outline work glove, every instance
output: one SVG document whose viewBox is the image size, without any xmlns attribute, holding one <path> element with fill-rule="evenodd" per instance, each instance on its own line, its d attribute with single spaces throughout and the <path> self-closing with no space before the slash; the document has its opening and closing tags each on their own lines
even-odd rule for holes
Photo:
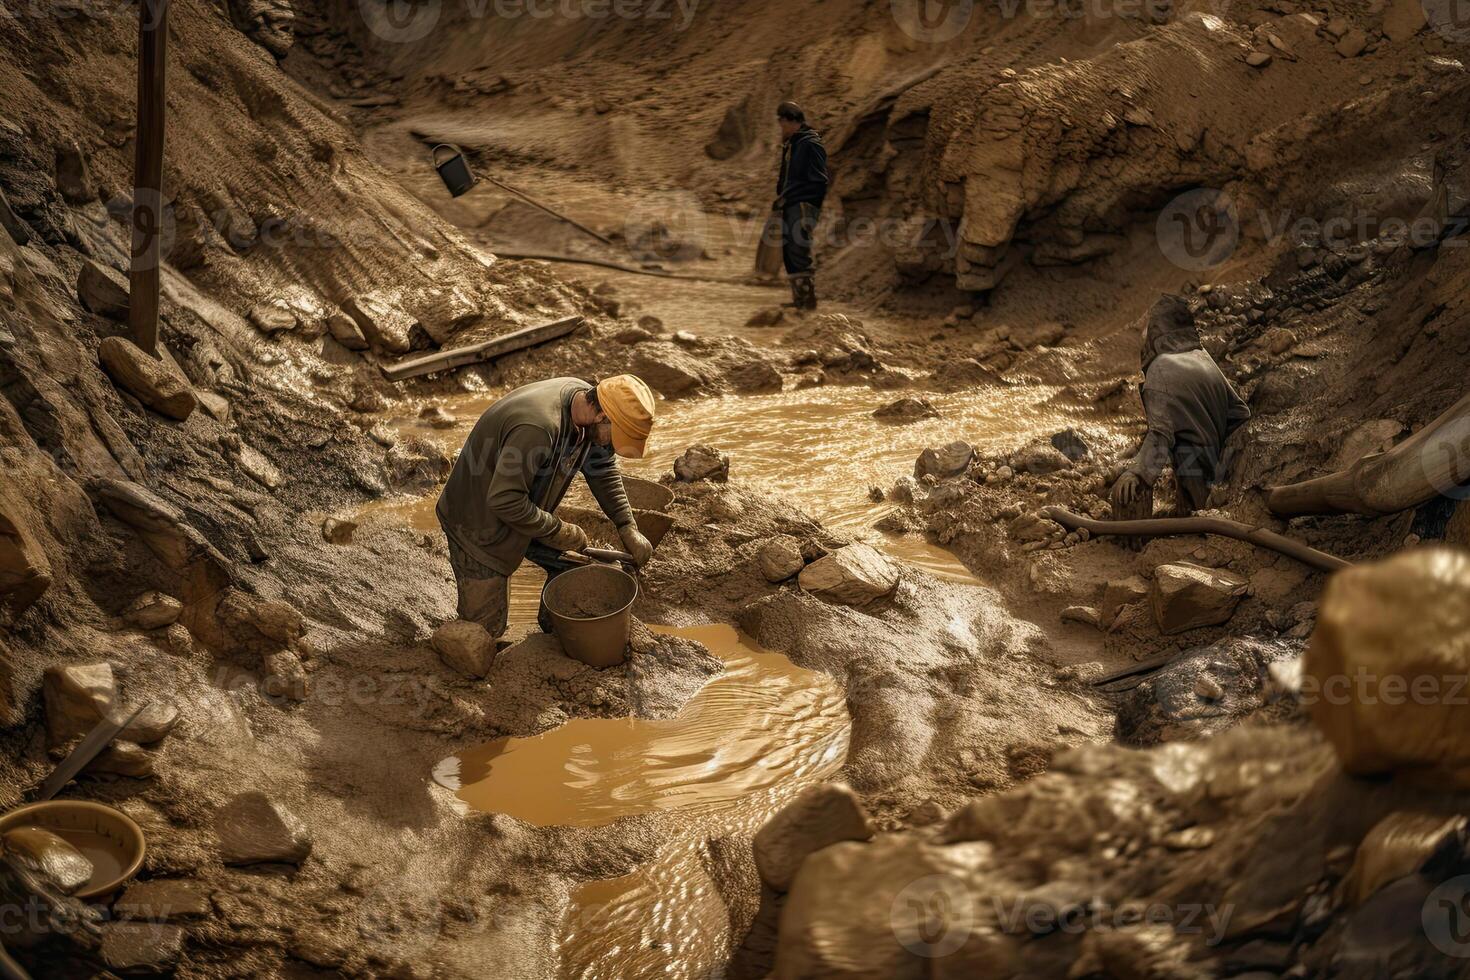
<svg viewBox="0 0 1470 980">
<path fill-rule="evenodd" d="M 626 550 L 632 557 L 635 564 L 640 567 L 646 564 L 653 554 L 653 546 L 645 535 L 644 536 L 635 524 L 629 524 L 620 528 L 619 533 Z"/>
<path fill-rule="evenodd" d="M 555 532 L 541 539 L 546 546 L 555 550 L 567 552 L 580 552 L 589 546 L 589 540 L 587 534 L 580 526 L 566 521 L 562 521 Z"/>
</svg>

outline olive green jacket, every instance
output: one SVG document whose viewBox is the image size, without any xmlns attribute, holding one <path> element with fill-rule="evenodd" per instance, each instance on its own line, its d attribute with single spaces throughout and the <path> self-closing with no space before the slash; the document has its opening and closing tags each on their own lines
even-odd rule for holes
<svg viewBox="0 0 1470 980">
<path fill-rule="evenodd" d="M 522 386 L 497 401 L 480 417 L 458 457 L 435 510 L 446 535 L 479 562 L 509 576 L 523 560 L 530 542 L 555 533 L 562 522 L 552 514 L 565 494 L 575 473 L 580 470 L 603 511 L 619 528 L 635 523 L 612 447 L 596 446 L 571 419 L 571 403 L 575 393 L 592 389 L 590 384 L 575 378 L 557 378 Z"/>
</svg>

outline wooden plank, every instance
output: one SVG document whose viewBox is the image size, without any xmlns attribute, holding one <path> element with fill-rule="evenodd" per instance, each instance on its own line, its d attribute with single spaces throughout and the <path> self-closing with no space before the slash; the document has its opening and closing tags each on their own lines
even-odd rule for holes
<svg viewBox="0 0 1470 980">
<path fill-rule="evenodd" d="M 584 318 L 578 314 L 563 319 L 514 331 L 484 342 L 403 361 L 382 368 L 383 375 L 392 382 L 479 363 L 568 335 L 582 325 Z"/>
<path fill-rule="evenodd" d="M 166 105 L 167 17 L 170 0 L 141 0 L 139 36 L 135 168 L 130 274 L 129 323 L 131 339 L 140 349 L 157 358 L 161 248 L 163 225 L 163 168 Z"/>
<path fill-rule="evenodd" d="M 1138 675 L 1154 672 L 1168 665 L 1181 655 L 1181 651 L 1174 650 L 1164 654 L 1158 655 L 1107 673 L 1090 681 L 1091 686 L 1098 687 Z"/>
</svg>

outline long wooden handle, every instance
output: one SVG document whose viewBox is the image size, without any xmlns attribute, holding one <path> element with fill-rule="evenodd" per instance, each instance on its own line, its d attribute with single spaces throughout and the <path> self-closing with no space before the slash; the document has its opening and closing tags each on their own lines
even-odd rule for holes
<svg viewBox="0 0 1470 980">
<path fill-rule="evenodd" d="M 1071 530 L 1085 529 L 1092 535 L 1161 536 L 1187 534 L 1215 534 L 1240 540 L 1284 554 L 1319 570 L 1331 572 L 1350 567 L 1353 563 L 1267 529 L 1227 519 L 1202 517 L 1156 518 L 1139 520 L 1105 521 L 1086 518 L 1060 507 L 1052 506 L 1043 509 L 1040 514 Z"/>
</svg>

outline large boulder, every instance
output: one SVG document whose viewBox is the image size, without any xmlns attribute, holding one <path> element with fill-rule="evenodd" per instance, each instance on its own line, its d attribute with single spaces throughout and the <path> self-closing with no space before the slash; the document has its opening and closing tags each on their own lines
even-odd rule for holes
<svg viewBox="0 0 1470 980">
<path fill-rule="evenodd" d="M 300 864 L 312 851 L 313 841 L 305 825 L 287 808 L 260 791 L 247 791 L 236 796 L 215 814 L 214 823 L 221 860 L 228 865 L 246 865 L 262 863 Z"/>
<path fill-rule="evenodd" d="M 77 289 L 78 299 L 83 307 L 92 313 L 118 321 L 126 321 L 129 315 L 129 283 L 119 272 L 89 259 L 83 262 L 78 278 Z"/>
<path fill-rule="evenodd" d="M 875 832 L 860 801 L 850 786 L 840 783 L 824 783 L 807 788 L 792 802 L 772 817 L 756 834 L 753 841 L 755 863 L 762 880 L 776 891 L 788 891 L 802 863 L 811 854 L 836 842 L 868 840 Z"/>
<path fill-rule="evenodd" d="M 495 638 L 480 624 L 464 620 L 453 620 L 443 624 L 433 632 L 431 644 L 445 664 L 467 677 L 478 679 L 486 676 L 493 665 L 496 652 Z"/>
<path fill-rule="evenodd" d="M 674 471 L 678 480 L 685 482 L 707 480 L 715 482 L 727 482 L 729 475 L 730 461 L 728 455 L 715 448 L 705 445 L 697 445 L 690 448 L 674 461 Z"/>
<path fill-rule="evenodd" d="M 1153 611 L 1160 631 L 1167 636 L 1202 627 L 1221 624 L 1229 620 L 1248 588 L 1247 580 L 1233 573 L 1185 562 L 1162 564 L 1155 568 L 1150 597 Z"/>
<path fill-rule="evenodd" d="M 801 589 L 828 600 L 849 605 L 862 605 L 892 593 L 900 580 L 900 567 L 871 546 L 863 543 L 856 543 L 841 548 L 805 567 L 798 578 Z"/>
<path fill-rule="evenodd" d="M 1305 653 L 1302 698 L 1348 772 L 1366 775 L 1415 770 L 1431 780 L 1449 780 L 1470 787 L 1470 711 L 1464 706 L 1470 694 L 1464 679 L 1470 675 L 1470 553 L 1450 548 L 1424 548 L 1401 553 L 1384 561 L 1342 570 L 1330 579 L 1319 605 L 1317 624 Z"/>
<path fill-rule="evenodd" d="M 87 733 L 100 721 L 116 701 L 118 692 L 112 667 L 108 662 L 90 664 L 54 665 L 46 669 L 42 684 L 46 718 L 47 741 L 53 747 L 62 745 Z"/>
<path fill-rule="evenodd" d="M 995 904 L 984 900 L 989 882 L 982 877 L 992 846 L 982 841 L 939 847 L 916 835 L 882 835 L 870 843 L 840 842 L 812 854 L 801 866 L 781 911 L 779 938 L 771 977 L 780 980 L 811 977 L 919 980 L 926 977 L 1006 977 L 1023 976 L 1004 936 L 993 928 Z"/>
<path fill-rule="evenodd" d="M 936 448 L 925 448 L 915 463 L 914 474 L 916 478 L 932 475 L 941 479 L 965 472 L 974 456 L 974 449 L 970 444 L 961 440 L 956 440 L 942 447 Z"/>
<path fill-rule="evenodd" d="M 188 382 L 166 362 L 148 355 L 129 340 L 121 337 L 107 337 L 99 345 L 99 359 L 103 368 L 118 386 L 133 395 L 147 407 L 167 417 L 181 421 L 187 419 L 198 405 L 198 399 Z"/>
</svg>

